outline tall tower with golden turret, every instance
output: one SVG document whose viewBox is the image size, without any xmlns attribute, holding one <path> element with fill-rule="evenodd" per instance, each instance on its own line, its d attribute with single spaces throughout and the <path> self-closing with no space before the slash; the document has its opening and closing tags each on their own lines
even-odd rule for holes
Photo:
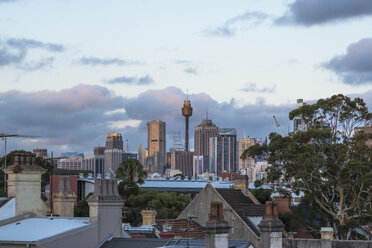
<svg viewBox="0 0 372 248">
<path fill-rule="evenodd" d="M 190 100 L 186 99 L 184 102 L 182 109 L 182 115 L 185 116 L 185 151 L 188 151 L 189 149 L 189 117 L 192 116 L 192 112 L 193 108 L 191 106 Z"/>
</svg>

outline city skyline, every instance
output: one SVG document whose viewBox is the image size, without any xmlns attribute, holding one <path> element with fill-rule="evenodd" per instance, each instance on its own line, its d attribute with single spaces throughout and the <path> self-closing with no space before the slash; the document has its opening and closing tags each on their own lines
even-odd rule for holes
<svg viewBox="0 0 372 248">
<path fill-rule="evenodd" d="M 65 151 L 92 151 L 93 147 L 103 144 L 107 133 L 120 132 L 129 143 L 130 152 L 136 151 L 137 144 L 146 144 L 146 122 L 155 119 L 163 120 L 168 123 L 168 140 L 172 140 L 171 134 L 184 130 L 179 106 L 188 95 L 195 111 L 190 119 L 190 132 L 202 119 L 208 107 L 211 119 L 220 127 L 236 127 L 241 138 L 245 132 L 249 136 L 263 138 L 273 131 L 277 131 L 272 115 L 276 116 L 285 131 L 289 127 L 288 112 L 295 108 L 296 99 L 301 98 L 307 103 L 339 93 L 363 97 L 370 109 L 372 105 L 372 55 L 371 23 L 372 3 L 365 1 L 312 1 L 312 8 L 306 0 L 281 1 L 271 0 L 261 2 L 240 0 L 232 2 L 220 1 L 183 1 L 175 3 L 169 0 L 157 1 L 81 1 L 75 2 L 65 1 L 29 1 L 24 0 L 0 1 L 0 81 L 1 132 L 34 135 L 41 138 L 24 140 L 9 140 L 9 151 L 16 148 L 32 149 L 38 146 L 46 147 L 58 153 Z M 191 134 L 190 147 L 194 146 Z"/>
</svg>

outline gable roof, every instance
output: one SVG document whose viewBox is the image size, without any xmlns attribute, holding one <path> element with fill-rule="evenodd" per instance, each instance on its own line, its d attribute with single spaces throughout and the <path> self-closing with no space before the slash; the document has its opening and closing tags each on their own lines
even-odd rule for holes
<svg viewBox="0 0 372 248">
<path fill-rule="evenodd" d="M 252 217 L 263 217 L 265 212 L 265 205 L 262 204 L 258 205 L 256 204 L 247 196 L 239 189 L 215 189 L 221 196 L 239 216 L 249 227 L 259 238 L 260 236 L 260 232 L 256 224 L 252 221 Z"/>
</svg>

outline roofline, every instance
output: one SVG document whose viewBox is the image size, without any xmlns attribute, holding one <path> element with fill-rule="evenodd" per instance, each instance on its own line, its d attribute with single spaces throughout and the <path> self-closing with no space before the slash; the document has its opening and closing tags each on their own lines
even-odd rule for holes
<svg viewBox="0 0 372 248">
<path fill-rule="evenodd" d="M 216 189 L 212 187 L 215 192 L 221 197 L 224 203 L 226 203 L 226 204 L 232 211 L 248 228 L 256 238 L 260 239 L 260 237 L 256 235 L 256 234 L 245 222 L 240 216 L 231 206 L 222 196 Z M 242 191 L 241 188 L 240 190 Z"/>
<path fill-rule="evenodd" d="M 0 226 L 2 226 L 10 224 L 14 222 L 16 222 L 26 219 L 31 218 L 36 216 L 35 214 L 31 212 L 26 212 L 28 213 L 24 213 L 24 214 L 13 217 L 8 218 L 0 221 Z"/>
</svg>

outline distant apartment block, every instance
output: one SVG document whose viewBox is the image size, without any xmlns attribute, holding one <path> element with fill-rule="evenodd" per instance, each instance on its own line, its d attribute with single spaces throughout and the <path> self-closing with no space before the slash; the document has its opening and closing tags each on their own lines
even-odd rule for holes
<svg viewBox="0 0 372 248">
<path fill-rule="evenodd" d="M 104 155 L 87 155 L 86 157 L 85 164 L 85 168 L 94 172 L 94 178 L 98 177 L 99 174 L 102 178 L 104 176 L 105 170 L 105 164 Z"/>
<path fill-rule="evenodd" d="M 244 151 L 248 149 L 249 147 L 254 145 L 257 144 L 262 144 L 262 139 L 258 138 L 249 137 L 245 137 L 243 138 L 238 138 L 237 141 L 237 147 L 238 153 L 237 151 L 238 158 L 237 156 L 237 161 L 239 161 L 239 165 L 238 166 L 239 170 L 246 168 L 251 168 L 253 167 L 255 162 L 253 158 L 241 159 L 241 157 Z"/>
<path fill-rule="evenodd" d="M 293 118 L 293 132 L 303 131 L 307 131 L 307 126 L 304 121 L 301 117 L 296 116 L 296 117 Z M 297 99 L 297 109 L 302 107 L 303 106 L 307 104 L 303 102 L 303 99 Z"/>
<path fill-rule="evenodd" d="M 94 151 L 93 154 L 96 155 L 104 155 L 104 150 L 105 152 L 106 147 L 102 147 L 98 146 L 100 147 L 94 147 Z"/>
<path fill-rule="evenodd" d="M 194 155 L 193 158 L 193 177 L 197 178 L 206 172 L 208 172 L 209 167 L 208 156 L 209 155 Z"/>
<path fill-rule="evenodd" d="M 63 158 L 65 159 L 60 159 L 57 164 L 57 168 L 61 169 L 70 170 L 85 170 L 84 165 L 84 161 L 82 157 L 80 156 L 72 156 L 74 157 Z"/>
<path fill-rule="evenodd" d="M 44 158 L 48 157 L 47 150 L 48 149 L 40 148 L 35 148 L 34 150 L 33 148 L 33 153 L 37 156 L 35 157 L 40 157 Z"/>
</svg>

